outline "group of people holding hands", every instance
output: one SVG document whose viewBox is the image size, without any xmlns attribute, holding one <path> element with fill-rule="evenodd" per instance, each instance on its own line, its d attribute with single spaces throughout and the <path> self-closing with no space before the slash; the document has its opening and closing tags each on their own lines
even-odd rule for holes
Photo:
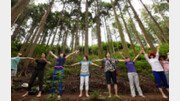
<svg viewBox="0 0 180 101">
<path fill-rule="evenodd" d="M 105 58 L 101 59 L 93 59 L 92 63 L 91 61 L 88 60 L 88 56 L 84 56 L 82 61 L 78 62 L 69 66 L 81 65 L 80 78 L 80 92 L 79 97 L 83 97 L 83 93 L 84 84 L 85 82 L 86 97 L 90 97 L 89 92 L 88 94 L 89 86 L 89 78 L 90 74 L 89 69 L 90 65 L 96 66 L 97 67 L 102 68 L 102 66 L 100 66 L 94 63 L 93 62 L 104 62 L 104 71 L 108 89 L 109 95 L 108 97 L 110 98 L 112 97 L 111 88 L 111 79 L 112 79 L 114 86 L 115 96 L 118 97 L 118 88 L 116 76 L 117 76 L 117 70 L 116 63 L 119 62 L 125 62 L 127 69 L 128 73 L 127 73 L 129 81 L 131 96 L 134 97 L 136 96 L 135 89 L 136 86 L 139 96 L 144 97 L 142 90 L 139 83 L 139 78 L 134 65 L 138 57 L 143 53 L 144 53 L 146 59 L 151 66 L 153 73 L 154 77 L 156 80 L 157 86 L 162 95 L 163 98 L 168 98 L 165 94 L 162 89 L 161 81 L 162 81 L 164 85 L 168 92 L 169 92 L 169 84 L 168 86 L 169 78 L 169 52 L 168 54 L 168 58 L 166 61 L 163 56 L 159 58 L 159 48 L 161 47 L 157 47 L 157 51 L 156 54 L 152 52 L 149 53 L 149 55 L 142 49 L 136 57 L 132 60 L 128 57 L 124 57 L 122 53 L 122 52 L 119 51 L 119 53 L 123 59 L 115 59 L 111 58 L 111 56 L 110 52 L 105 53 Z M 58 83 L 58 89 L 59 93 L 58 95 L 58 99 L 60 99 L 63 93 L 63 84 L 64 70 L 64 66 L 66 59 L 70 57 L 70 56 L 79 52 L 79 50 L 75 50 L 74 52 L 67 55 L 67 57 L 64 53 L 60 53 L 59 57 L 58 55 L 57 57 L 52 51 L 48 52 L 56 59 L 56 63 L 54 67 L 53 75 L 52 80 L 53 82 L 51 90 L 51 94 L 53 97 L 55 90 L 55 83 Z M 38 77 L 39 85 L 39 92 L 37 96 L 37 98 L 41 96 L 43 81 L 45 65 L 47 64 L 51 64 L 51 62 L 47 61 L 45 57 L 46 57 L 45 53 L 42 53 L 41 58 L 33 59 L 37 64 L 37 65 L 31 77 L 28 87 L 27 91 L 22 97 L 28 96 L 29 92 L 30 91 L 34 81 L 35 81 L 36 77 Z M 21 59 L 32 59 L 34 58 L 28 57 L 21 57 L 22 53 L 18 53 L 17 57 L 15 57 L 11 58 L 11 81 L 13 86 L 13 77 L 16 76 L 17 66 Z"/>
</svg>

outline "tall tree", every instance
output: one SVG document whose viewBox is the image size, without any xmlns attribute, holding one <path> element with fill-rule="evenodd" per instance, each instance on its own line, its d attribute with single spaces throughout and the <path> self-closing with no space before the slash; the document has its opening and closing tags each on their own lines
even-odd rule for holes
<svg viewBox="0 0 180 101">
<path fill-rule="evenodd" d="M 64 37 L 62 45 L 62 53 L 65 53 L 66 48 L 67 44 L 67 40 L 69 31 L 66 27 L 66 29 L 63 39 Z"/>
<path fill-rule="evenodd" d="M 128 35 L 132 48 L 135 55 L 136 57 L 137 54 L 137 50 L 136 52 L 135 47 L 133 41 L 132 41 L 130 33 L 125 20 L 124 17 L 122 10 L 118 2 L 117 1 L 118 9 L 119 7 L 121 17 L 125 27 L 126 32 Z"/>
<path fill-rule="evenodd" d="M 62 18 L 62 14 L 61 12 L 56 26 L 56 27 L 53 37 L 53 38 L 50 45 L 50 50 L 51 50 L 54 43 L 57 32 L 60 24 L 60 22 Z M 49 52 L 46 58 L 48 59 L 50 54 Z M 64 10 L 64 5 L 63 8 Z M 63 10 L 62 9 L 62 11 L 63 11 Z"/>
<path fill-rule="evenodd" d="M 58 40 L 57 45 L 56 43 L 56 47 L 55 54 L 58 54 L 58 49 L 60 45 L 60 42 L 62 38 L 62 31 L 63 27 L 61 25 L 60 30 Z"/>
<path fill-rule="evenodd" d="M 30 49 L 30 51 L 28 55 L 30 57 L 31 57 L 36 47 L 36 45 L 41 33 L 45 23 L 48 15 L 51 10 L 52 6 L 54 2 L 54 0 L 52 0 L 49 5 L 49 7 L 48 7 L 46 12 L 43 16 L 38 27 L 38 29 L 39 29 L 36 37 L 35 40 Z M 29 62 L 30 61 L 26 61 L 23 69 L 21 73 L 21 75 L 25 74 L 26 76 L 26 72 Z"/>
<path fill-rule="evenodd" d="M 140 0 L 140 1 L 150 16 L 155 24 L 159 30 L 165 41 L 168 42 L 168 39 L 165 35 L 163 31 L 160 26 L 151 13 L 146 6 L 142 1 L 143 0 Z"/>
<path fill-rule="evenodd" d="M 27 37 L 24 41 L 22 46 L 20 50 L 20 53 L 22 53 L 27 45 L 30 39 L 33 35 L 33 32 L 36 27 L 36 26 L 37 25 L 33 24 L 28 33 L 29 33 Z"/>
<path fill-rule="evenodd" d="M 98 54 L 101 58 L 102 56 L 102 50 L 101 39 L 101 35 L 100 22 L 101 21 L 100 18 L 100 9 L 101 5 L 100 7 L 99 2 L 102 0 L 96 0 L 96 9 L 97 7 L 96 16 L 96 27 L 97 31 L 96 32 L 98 40 L 98 49 L 99 47 Z"/>
<path fill-rule="evenodd" d="M 140 29 L 141 27 L 142 33 L 143 33 L 146 40 L 150 47 L 153 52 L 156 52 L 156 48 L 154 47 L 153 43 L 145 29 L 145 28 L 139 17 L 137 13 L 132 5 L 130 0 L 127 0 L 135 16 L 137 22 L 138 22 Z"/>
<path fill-rule="evenodd" d="M 132 18 L 128 8 L 127 7 L 127 12 L 130 18 L 130 20 L 132 23 L 132 28 L 134 32 L 135 36 L 139 43 L 142 49 L 143 47 L 144 51 L 145 49 L 140 37 L 135 25 L 135 24 Z"/>
<path fill-rule="evenodd" d="M 52 35 L 53 33 L 53 28 L 50 32 L 48 40 L 46 46 L 48 46 Z"/>
<path fill-rule="evenodd" d="M 19 0 L 11 9 L 11 26 L 12 26 L 19 16 L 23 11 L 28 4 L 29 4 L 30 0 Z"/>
<path fill-rule="evenodd" d="M 86 8 L 85 19 L 85 47 L 84 54 L 87 55 L 89 54 L 88 47 L 88 26 L 89 28 L 88 24 L 89 26 L 88 21 L 88 0 L 86 0 L 86 5 L 85 10 Z"/>
<path fill-rule="evenodd" d="M 160 8 L 158 7 L 160 7 L 158 3 L 157 4 L 157 0 L 152 0 L 153 4 L 154 8 L 155 6 L 155 12 L 157 9 L 157 11 L 161 16 L 165 22 L 167 28 L 169 29 L 169 21 L 167 17 L 166 17 L 162 11 L 160 11 Z"/>
<path fill-rule="evenodd" d="M 116 22 L 116 26 L 117 25 L 120 36 L 122 42 L 123 48 L 123 50 L 126 56 L 129 57 L 130 57 L 128 50 L 128 49 L 124 36 L 123 30 L 118 18 L 117 15 L 114 5 L 113 1 L 111 0 L 112 7 L 113 9 Z"/>
</svg>

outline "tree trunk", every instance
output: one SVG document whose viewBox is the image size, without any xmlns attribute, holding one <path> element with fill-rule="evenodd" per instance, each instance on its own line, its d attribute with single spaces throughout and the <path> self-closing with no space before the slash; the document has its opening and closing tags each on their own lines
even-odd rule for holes
<svg viewBox="0 0 180 101">
<path fill-rule="evenodd" d="M 56 27 L 54 35 L 50 45 L 50 50 L 52 50 L 52 47 L 54 43 L 56 34 L 57 34 L 57 31 L 59 27 L 61 19 L 62 19 L 62 15 L 60 14 Z M 46 58 L 49 59 L 49 57 L 50 53 L 49 52 Z"/>
<path fill-rule="evenodd" d="M 71 52 L 73 52 L 74 48 L 74 32 L 70 32 L 72 33 L 72 38 L 70 48 L 71 46 Z"/>
<path fill-rule="evenodd" d="M 61 38 L 62 33 L 62 29 L 60 29 L 60 31 L 58 41 L 56 45 L 55 55 L 56 54 L 58 54 L 58 50 Z"/>
<path fill-rule="evenodd" d="M 121 17 L 125 27 L 127 33 L 132 47 L 133 51 L 136 57 L 137 53 L 137 50 L 136 52 L 134 44 L 131 38 L 131 36 L 129 30 L 127 26 L 127 24 L 124 18 L 124 16 L 122 12 L 121 7 L 120 8 L 119 4 L 118 2 L 118 7 L 120 11 Z"/>
<path fill-rule="evenodd" d="M 25 52 L 25 55 L 29 55 L 28 54 L 31 48 L 31 46 L 33 43 L 37 35 L 37 33 L 39 29 L 38 28 L 40 27 L 37 27 L 34 33 L 32 38 L 31 39 L 29 44 Z"/>
<path fill-rule="evenodd" d="M 11 26 L 12 26 L 19 16 L 23 11 L 28 4 L 29 4 L 30 0 L 18 0 L 18 1 L 11 9 Z"/>
<path fill-rule="evenodd" d="M 78 36 L 79 30 L 79 21 L 81 10 L 81 0 L 80 0 L 78 4 L 78 9 L 79 11 L 78 12 L 76 25 L 76 29 L 75 40 L 75 44 L 74 48 L 76 51 L 77 47 L 79 47 L 79 34 Z M 76 61 L 75 54 L 73 56 L 73 63 Z M 83 40 L 82 39 L 82 41 L 83 41 Z"/>
<path fill-rule="evenodd" d="M 85 21 L 85 47 L 84 54 L 87 55 L 88 55 L 89 52 L 88 47 L 88 0 L 86 0 L 86 8 Z"/>
<path fill-rule="evenodd" d="M 81 0 L 80 1 L 78 5 L 78 8 L 79 12 L 78 10 L 79 14 L 77 16 L 76 28 L 76 32 L 75 39 L 76 39 L 75 44 L 75 48 L 74 49 L 76 50 L 78 46 L 79 41 L 78 43 L 79 39 L 78 41 L 79 37 L 78 35 L 79 31 L 79 21 L 81 9 Z"/>
<path fill-rule="evenodd" d="M 156 0 L 152 0 L 152 1 L 155 6 L 155 7 L 158 11 L 158 12 L 161 16 L 165 22 L 167 28 L 169 29 L 169 22 L 165 16 L 159 9 L 157 6 L 157 1 Z"/>
<path fill-rule="evenodd" d="M 109 51 L 115 53 L 114 47 L 112 39 L 112 34 L 110 29 L 108 25 L 107 31 L 108 29 L 107 36 L 108 42 L 110 46 Z"/>
<path fill-rule="evenodd" d="M 49 44 L 49 42 L 53 33 L 53 29 L 52 29 L 49 36 L 46 46 L 50 45 Z"/>
<path fill-rule="evenodd" d="M 108 30 L 106 20 L 105 16 L 103 16 L 104 20 L 104 30 L 105 28 L 104 33 L 106 29 L 105 38 L 105 42 L 108 42 Z M 108 50 L 107 46 L 106 44 L 106 47 Z"/>
<path fill-rule="evenodd" d="M 62 53 L 65 53 L 67 40 L 68 34 L 68 29 L 66 29 L 63 42 L 62 49 Z"/>
<path fill-rule="evenodd" d="M 126 56 L 129 57 L 130 57 L 128 50 L 128 49 L 124 36 L 123 30 L 118 18 L 116 12 L 114 5 L 112 1 L 112 0 L 111 1 L 112 7 L 113 9 L 116 22 L 116 26 L 117 25 L 120 36 L 122 42 L 123 50 Z"/>
<path fill-rule="evenodd" d="M 43 38 L 41 42 L 41 45 L 45 44 L 46 40 L 46 39 L 48 36 L 48 30 L 46 30 L 44 34 Z"/>
<path fill-rule="evenodd" d="M 34 51 L 36 47 L 36 45 L 41 33 L 45 23 L 48 15 L 49 15 L 49 13 L 51 10 L 52 6 L 54 2 L 54 0 L 52 0 L 49 5 L 48 9 L 47 10 L 43 16 L 38 27 L 39 31 L 38 30 L 37 36 L 35 40 L 30 49 L 30 51 L 28 55 L 30 58 L 32 56 Z M 26 76 L 26 72 L 29 62 L 29 61 L 26 61 L 23 69 L 21 74 L 23 75 L 24 73 Z"/>
<path fill-rule="evenodd" d="M 140 1 L 148 13 L 155 24 L 159 30 L 165 41 L 166 42 L 168 42 L 168 39 L 165 35 L 163 31 L 160 27 L 160 26 L 153 16 L 152 15 L 151 13 L 146 6 L 142 1 L 143 0 L 140 0 Z"/>
<path fill-rule="evenodd" d="M 40 39 L 37 40 L 39 40 L 38 44 L 40 45 L 42 41 L 44 36 L 43 33 L 40 35 Z"/>
<path fill-rule="evenodd" d="M 32 35 L 33 37 L 33 32 L 36 27 L 35 23 L 33 26 L 32 24 L 31 30 L 30 28 L 29 33 L 27 37 L 24 41 L 24 43 L 21 48 L 19 52 L 22 53 L 27 45 L 27 44 L 29 41 L 31 37 Z"/>
<path fill-rule="evenodd" d="M 158 31 L 156 29 L 154 25 L 150 25 L 153 27 L 152 29 L 156 38 L 157 38 L 160 44 L 164 43 L 164 39 L 163 41 L 162 38 Z"/>
<path fill-rule="evenodd" d="M 145 38 L 151 49 L 151 51 L 156 52 L 156 50 L 152 42 L 152 41 L 146 31 L 145 28 L 140 19 L 133 6 L 132 5 L 130 0 L 128 0 L 128 4 L 129 3 L 132 10 L 138 23 L 140 28 L 141 28 L 142 32 L 143 33 Z"/>
<path fill-rule="evenodd" d="M 99 57 L 103 58 L 102 57 L 102 50 L 101 39 L 101 35 L 100 22 L 101 21 L 100 18 L 100 11 L 99 0 L 96 0 L 97 4 L 96 8 L 97 6 L 96 19 L 96 25 L 97 23 L 96 27 L 97 31 L 96 32 L 98 40 L 98 49 L 99 47 L 98 53 Z"/>
<path fill-rule="evenodd" d="M 14 41 L 15 41 L 15 39 L 17 36 L 19 32 L 19 30 L 27 16 L 25 15 L 20 19 L 18 19 L 17 25 L 18 25 L 15 29 L 15 30 L 11 36 L 11 40 Z"/>
<path fill-rule="evenodd" d="M 15 29 L 15 30 L 11 36 L 11 40 L 14 41 L 15 41 L 16 38 L 19 32 L 20 27 L 21 29 L 21 24 L 23 23 L 19 24 L 18 25 Z"/>
<path fill-rule="evenodd" d="M 132 23 L 132 28 L 134 32 L 135 36 L 139 43 L 142 49 L 143 48 L 145 50 L 144 46 L 140 38 L 139 34 L 137 30 L 134 22 L 132 18 L 130 12 L 129 14 L 129 10 L 127 10 L 129 16 Z"/>
</svg>

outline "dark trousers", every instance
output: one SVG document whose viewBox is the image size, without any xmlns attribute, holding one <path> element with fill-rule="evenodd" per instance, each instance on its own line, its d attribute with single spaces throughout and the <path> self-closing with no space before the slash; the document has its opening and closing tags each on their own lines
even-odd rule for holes
<svg viewBox="0 0 180 101">
<path fill-rule="evenodd" d="M 30 91 L 32 87 L 34 82 L 36 79 L 36 77 L 38 77 L 39 87 L 39 91 L 42 91 L 43 79 L 44 75 L 44 71 L 42 70 L 35 70 L 32 75 L 29 83 L 28 90 L 29 91 Z"/>
<path fill-rule="evenodd" d="M 105 72 L 107 84 L 111 84 L 111 78 L 114 84 L 117 84 L 116 75 L 115 70 L 114 72 L 108 71 L 106 72 Z"/>
<path fill-rule="evenodd" d="M 163 83 L 165 87 L 165 88 L 169 88 L 169 85 L 168 85 L 166 77 L 164 72 L 159 72 L 153 71 L 153 74 L 155 78 L 157 83 L 157 87 L 160 88 L 162 88 L 161 83 L 162 80 L 163 82 Z"/>
</svg>

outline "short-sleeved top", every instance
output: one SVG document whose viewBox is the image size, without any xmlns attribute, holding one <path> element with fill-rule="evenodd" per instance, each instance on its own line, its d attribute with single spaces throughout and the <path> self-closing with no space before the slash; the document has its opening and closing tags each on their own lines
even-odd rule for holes
<svg viewBox="0 0 180 101">
<path fill-rule="evenodd" d="M 110 71 L 111 72 L 115 71 L 116 67 L 116 63 L 119 62 L 118 60 L 110 58 L 112 59 L 108 60 L 109 59 L 105 58 L 101 60 L 105 63 L 104 73 L 105 72 Z M 111 64 L 110 62 L 111 60 Z"/>
<path fill-rule="evenodd" d="M 127 67 L 128 72 L 136 72 L 135 65 L 134 67 L 134 62 L 132 61 L 128 62 L 125 63 Z"/>
<path fill-rule="evenodd" d="M 46 66 L 47 62 L 41 59 L 37 59 L 36 61 L 37 65 L 35 69 L 38 70 L 44 70 L 45 68 L 45 64 Z"/>
<path fill-rule="evenodd" d="M 89 65 L 92 63 L 89 61 L 82 61 L 79 63 L 81 66 L 81 71 L 80 76 L 90 76 L 89 69 Z"/>
<path fill-rule="evenodd" d="M 55 67 L 64 67 L 64 65 L 66 58 L 65 57 L 59 58 L 61 57 L 57 58 L 57 59 Z"/>
<path fill-rule="evenodd" d="M 163 64 L 162 64 L 165 72 L 168 72 L 169 70 L 169 61 L 162 61 Z"/>
<path fill-rule="evenodd" d="M 162 66 L 159 61 L 159 54 L 157 53 L 155 58 L 153 58 L 149 59 L 147 54 L 145 54 L 145 57 L 146 59 L 149 63 L 151 65 L 152 71 L 161 72 L 159 71 L 164 71 Z"/>
<path fill-rule="evenodd" d="M 15 57 L 11 58 L 11 69 L 17 70 L 17 66 L 18 64 L 22 59 L 22 57 Z"/>
</svg>

